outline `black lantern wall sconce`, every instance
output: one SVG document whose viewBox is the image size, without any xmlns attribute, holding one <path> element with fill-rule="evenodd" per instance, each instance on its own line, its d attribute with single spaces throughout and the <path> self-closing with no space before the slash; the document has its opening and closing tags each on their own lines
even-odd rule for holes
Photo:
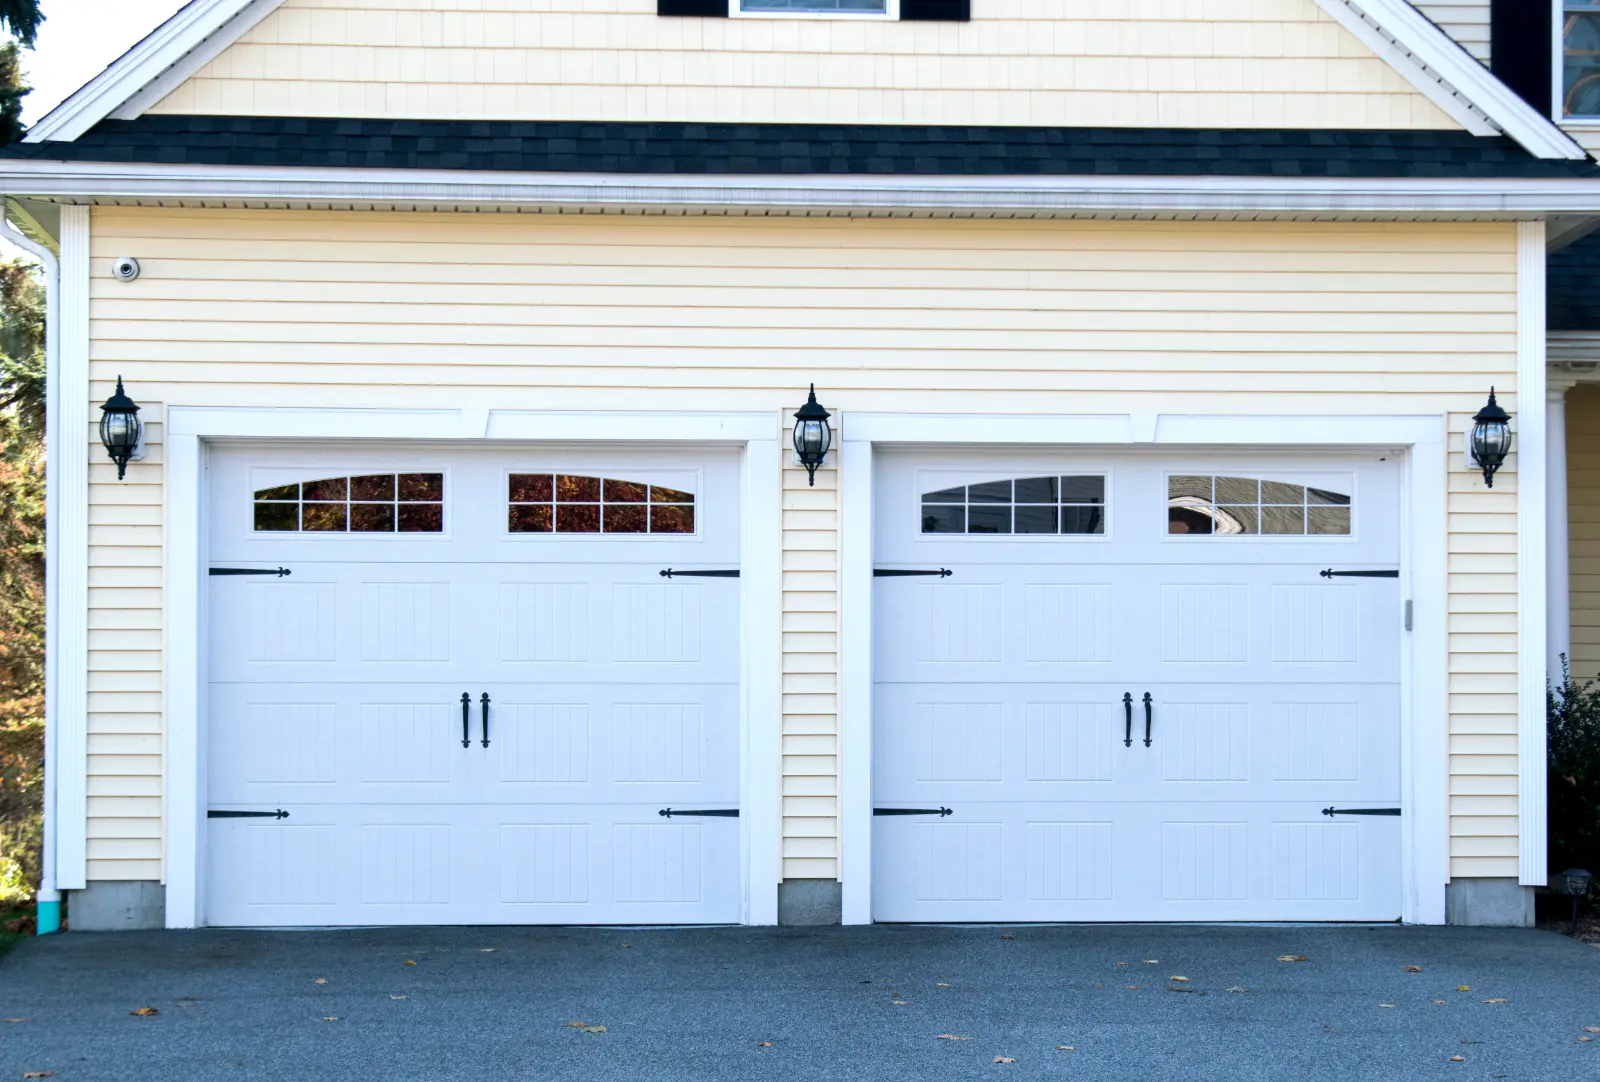
<svg viewBox="0 0 1600 1082">
<path fill-rule="evenodd" d="M 1492 387 L 1488 401 L 1474 418 L 1474 424 L 1470 434 L 1469 453 L 1473 464 L 1482 470 L 1486 485 L 1492 489 L 1494 475 L 1501 466 L 1509 453 L 1512 440 L 1509 415 L 1498 404 Z"/>
<path fill-rule="evenodd" d="M 830 415 L 817 401 L 813 384 L 806 404 L 795 414 L 796 422 L 793 433 L 794 448 L 799 461 L 808 471 L 809 484 L 814 487 L 816 470 L 824 463 L 831 444 L 831 428 L 828 422 Z"/>
<path fill-rule="evenodd" d="M 102 406 L 102 416 L 99 423 L 100 438 L 111 460 L 116 464 L 118 480 L 124 479 L 127 462 L 137 453 L 142 435 L 142 424 L 138 418 L 139 408 L 125 392 L 120 374 L 115 392 Z"/>
</svg>

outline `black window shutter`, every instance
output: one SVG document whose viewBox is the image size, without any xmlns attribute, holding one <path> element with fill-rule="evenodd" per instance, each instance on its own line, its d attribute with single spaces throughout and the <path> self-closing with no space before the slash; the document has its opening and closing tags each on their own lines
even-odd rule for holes
<svg viewBox="0 0 1600 1082">
<path fill-rule="evenodd" d="M 728 0 L 657 0 L 657 16 L 729 17 Z"/>
<path fill-rule="evenodd" d="M 901 0 L 900 9 L 900 20 L 905 21 L 953 21 L 964 22 L 971 21 L 970 0 Z"/>
<path fill-rule="evenodd" d="M 1493 0 L 1491 8 L 1491 70 L 1508 86 L 1544 116 L 1551 116 L 1552 78 L 1551 68 L 1554 38 L 1552 19 L 1552 4 L 1525 0 Z"/>
</svg>

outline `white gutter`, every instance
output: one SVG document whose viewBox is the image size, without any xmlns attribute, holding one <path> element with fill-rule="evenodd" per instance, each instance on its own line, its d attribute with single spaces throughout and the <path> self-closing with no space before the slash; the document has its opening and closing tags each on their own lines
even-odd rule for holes
<svg viewBox="0 0 1600 1082">
<path fill-rule="evenodd" d="M 1600 214 L 1600 169 L 1593 178 L 1517 179 L 1394 179 L 1072 176 L 1046 177 L 706 176 L 480 172 L 435 170 L 167 165 L 0 159 L 0 193 L 69 202 L 154 203 L 176 201 L 283 207 L 292 205 L 372 207 L 568 209 L 715 210 L 724 213 L 885 213 L 1041 216 L 1307 214 L 1337 217 L 1533 218 L 1555 213 Z"/>
<path fill-rule="evenodd" d="M 22 234 L 0 212 L 0 235 L 39 259 L 45 270 L 46 310 L 46 548 L 45 563 L 46 629 L 43 838 L 41 883 L 37 898 L 36 926 L 39 936 L 59 931 L 61 920 L 60 893 L 56 886 L 56 738 L 56 670 L 58 633 L 59 519 L 58 515 L 59 421 L 59 262 L 52 251 Z"/>
</svg>

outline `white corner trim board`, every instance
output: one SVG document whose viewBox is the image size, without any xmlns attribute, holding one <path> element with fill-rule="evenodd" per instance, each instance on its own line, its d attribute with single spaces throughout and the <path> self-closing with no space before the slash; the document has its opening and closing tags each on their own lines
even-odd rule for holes
<svg viewBox="0 0 1600 1082">
<path fill-rule="evenodd" d="M 1408 81 L 1476 135 L 1502 131 L 1536 157 L 1581 160 L 1588 154 L 1552 121 L 1526 103 L 1407 0 L 1315 0 L 1323 10 L 1387 61 Z M 1473 119 L 1471 123 L 1462 119 L 1464 113 Z M 1486 120 L 1490 131 L 1481 130 Z"/>
<path fill-rule="evenodd" d="M 146 101 L 139 95 L 184 61 L 185 74 L 192 73 L 281 4 L 284 0 L 192 0 L 36 123 L 24 141 L 75 140 L 100 121 L 112 115 L 137 98 L 146 108 L 160 97 Z"/>
<path fill-rule="evenodd" d="M 58 889 L 81 889 L 86 884 L 88 656 L 88 433 L 90 429 L 89 361 L 90 207 L 64 206 L 60 222 L 58 359 L 55 384 L 46 388 L 58 422 L 50 448 L 53 470 L 54 593 L 50 599 L 55 618 L 53 705 L 55 764 L 55 867 Z"/>
<path fill-rule="evenodd" d="M 1407 923 L 1443 924 L 1448 870 L 1446 636 L 1446 443 L 1441 416 L 1267 416 L 1245 417 L 1170 415 L 1143 418 L 1127 415 L 1007 417 L 1002 425 L 985 416 L 852 413 L 845 426 L 841 457 L 845 538 L 841 564 L 842 657 L 841 676 L 841 871 L 844 923 L 870 923 L 872 911 L 872 676 L 870 619 L 873 585 L 872 482 L 874 450 L 880 446 L 919 444 L 977 448 L 1063 446 L 1127 449 L 1157 445 L 1211 449 L 1361 448 L 1404 449 L 1408 457 L 1402 500 L 1401 591 L 1412 604 L 1413 619 L 1402 661 L 1401 733 L 1403 918 Z"/>
<path fill-rule="evenodd" d="M 1547 884 L 1546 797 L 1547 580 L 1546 515 L 1547 446 L 1546 441 L 1546 267 L 1544 222 L 1518 224 L 1517 339 L 1517 416 L 1516 421 L 1518 552 L 1517 560 L 1518 610 L 1518 770 L 1520 883 L 1539 887 Z"/>
<path fill-rule="evenodd" d="M 166 612 L 166 917 L 168 928 L 196 927 L 206 923 L 203 905 L 205 820 L 203 614 L 205 604 L 204 475 L 209 440 L 389 440 L 399 431 L 413 439 L 446 441 L 515 440 L 560 443 L 658 443 L 739 445 L 744 449 L 741 590 L 742 656 L 740 763 L 742 870 L 741 916 L 747 924 L 775 925 L 780 864 L 781 570 L 781 457 L 771 413 L 657 414 L 630 412 L 541 413 L 533 411 L 210 408 L 171 406 L 167 410 Z"/>
</svg>

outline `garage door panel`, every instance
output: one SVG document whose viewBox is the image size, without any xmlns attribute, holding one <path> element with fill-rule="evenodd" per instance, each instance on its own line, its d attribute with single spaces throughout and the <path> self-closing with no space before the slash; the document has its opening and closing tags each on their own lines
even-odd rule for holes
<svg viewBox="0 0 1600 1082">
<path fill-rule="evenodd" d="M 208 809 L 232 815 L 208 820 L 207 920 L 213 924 L 550 923 L 723 922 L 739 918 L 739 581 L 665 577 L 666 567 L 738 567 L 738 455 L 724 452 L 629 454 L 486 448 L 411 451 L 233 448 L 213 452 L 210 555 L 214 567 L 291 573 L 209 575 Z M 292 529 L 314 511 L 323 524 L 357 523 L 356 481 L 332 484 L 349 502 L 306 493 L 307 478 L 357 476 L 369 504 L 386 470 L 422 469 L 443 475 L 443 530 L 427 536 Z M 611 523 L 601 493 L 614 492 L 619 527 L 651 525 L 657 489 L 667 490 L 665 523 L 688 534 L 512 533 L 515 523 Z M 520 469 L 578 480 L 545 488 L 591 512 L 509 514 L 509 476 Z M 268 508 L 272 531 L 256 532 L 251 502 L 257 490 L 297 511 Z"/>
<path fill-rule="evenodd" d="M 875 578 L 874 807 L 898 812 L 949 809 L 949 815 L 887 815 L 874 818 L 874 913 L 882 920 L 1085 920 L 1392 919 L 1398 915 L 1398 816 L 1324 816 L 1321 812 L 1399 807 L 1400 590 L 1396 578 L 1323 577 L 1321 570 L 1393 569 L 1398 556 L 1398 470 L 1394 464 L 1351 458 L 1128 457 L 1120 462 L 1007 458 L 991 467 L 1018 477 L 1101 473 L 1106 477 L 1105 540 L 1007 535 L 1004 516 L 987 509 L 1004 501 L 1005 485 L 936 488 L 934 514 L 916 517 L 924 476 L 986 475 L 980 457 L 964 468 L 956 451 L 942 456 L 880 455 L 874 555 L 880 567 L 951 569 L 949 578 Z M 924 534 L 977 521 L 993 534 Z M 1333 531 L 1299 538 L 1280 533 L 1294 524 Z M 1050 486 L 1029 483 L 1031 503 Z M 1277 534 L 1250 533 L 1270 520 Z M 1340 511 L 1312 515 L 1312 503 Z"/>
</svg>

